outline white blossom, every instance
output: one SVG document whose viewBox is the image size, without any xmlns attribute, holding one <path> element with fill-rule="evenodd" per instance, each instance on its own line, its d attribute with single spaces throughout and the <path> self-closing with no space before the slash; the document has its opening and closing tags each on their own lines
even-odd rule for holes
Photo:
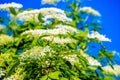
<svg viewBox="0 0 120 80">
<path fill-rule="evenodd" d="M 57 19 L 57 20 L 67 22 L 72 21 L 72 19 L 68 18 L 67 17 L 64 11 L 60 9 L 51 7 L 52 8 L 46 8 L 36 9 L 28 11 L 24 11 L 24 12 L 18 14 L 17 17 L 19 20 L 23 20 L 27 21 L 32 20 L 38 21 L 38 15 L 41 13 L 43 17 L 42 19 L 45 21 L 50 18 Z"/>
<path fill-rule="evenodd" d="M 114 74 L 117 75 L 115 76 L 120 75 L 120 65 L 113 65 L 113 69 L 111 66 L 106 66 L 102 68 L 106 73 L 110 74 Z"/>
<path fill-rule="evenodd" d="M 81 10 L 79 11 L 87 12 L 85 13 L 91 14 L 95 16 L 101 16 L 101 14 L 97 11 L 90 7 L 84 7 L 79 9 Z"/>
<path fill-rule="evenodd" d="M 88 34 L 88 38 L 96 38 L 100 40 L 101 41 L 106 41 L 111 42 L 111 41 L 108 37 L 107 39 L 105 35 L 102 35 L 96 31 L 92 31 L 92 34 Z"/>
<path fill-rule="evenodd" d="M 44 48 L 37 46 L 36 46 L 32 48 L 28 50 L 27 50 L 21 54 L 19 58 L 20 58 L 21 62 L 29 58 L 38 59 L 39 61 L 40 57 L 42 57 L 46 55 L 46 52 L 53 53 L 55 52 L 48 46 L 47 46 Z M 50 56 L 52 55 L 50 54 L 49 54 Z"/>
<path fill-rule="evenodd" d="M 61 25 L 57 25 L 56 28 L 52 29 L 46 29 L 48 30 L 43 29 L 31 30 L 26 31 L 21 34 L 22 35 L 27 35 L 25 34 L 30 35 L 37 37 L 44 35 L 52 35 L 65 34 L 72 32 L 76 32 L 77 30 L 69 26 Z"/>
<path fill-rule="evenodd" d="M 24 69 L 20 68 L 17 68 L 15 72 L 15 73 L 8 77 L 3 79 L 4 80 L 23 80 L 24 79 L 24 75 L 26 75 L 24 71 L 21 75 L 21 71 Z"/>
<path fill-rule="evenodd" d="M 14 77 L 14 75 L 10 75 L 12 76 L 2 79 L 5 80 L 16 80 Z"/>
<path fill-rule="evenodd" d="M 77 42 L 75 40 L 68 38 L 61 38 L 52 36 L 49 36 L 41 38 L 47 40 L 54 42 L 53 43 L 65 44 L 68 43 L 72 43 Z"/>
<path fill-rule="evenodd" d="M 71 22 L 73 20 L 63 15 L 59 14 L 54 14 L 56 15 L 52 14 L 51 15 L 47 15 L 43 18 L 45 22 L 46 21 L 49 19 L 54 19 L 60 21 L 67 22 Z"/>
<path fill-rule="evenodd" d="M 1 68 L 0 69 L 0 77 L 1 79 L 4 75 L 5 76 L 6 71 Z"/>
<path fill-rule="evenodd" d="M 79 62 L 78 57 L 77 59 L 77 55 L 73 54 L 71 55 L 67 55 L 62 58 L 64 58 L 68 60 L 68 62 L 69 60 L 72 65 L 77 62 Z"/>
<path fill-rule="evenodd" d="M 22 4 L 17 3 L 13 2 L 12 3 L 8 3 L 0 4 L 0 10 L 9 10 L 10 7 L 17 8 L 18 9 L 23 7 Z"/>
<path fill-rule="evenodd" d="M 5 44 L 14 42 L 14 38 L 10 36 L 1 34 L 0 37 L 0 45 L 4 45 Z"/>
<path fill-rule="evenodd" d="M 41 3 L 44 4 L 51 4 L 55 5 L 57 3 L 61 1 L 62 0 L 41 0 Z"/>
<path fill-rule="evenodd" d="M 28 50 L 27 50 L 20 55 L 20 60 L 25 60 L 29 58 L 39 59 L 37 58 L 41 55 L 40 52 L 44 49 L 42 47 L 36 46 L 32 48 Z"/>
<path fill-rule="evenodd" d="M 68 31 L 67 30 L 61 31 L 63 29 L 55 29 L 45 30 L 39 29 L 37 30 L 29 30 L 22 33 L 21 35 L 27 35 L 25 34 L 30 35 L 36 37 L 38 37 L 44 35 L 54 35 L 63 34 L 67 34 Z"/>
<path fill-rule="evenodd" d="M 78 32 L 78 30 L 77 29 L 70 26 L 66 25 L 65 25 L 60 24 L 55 26 L 56 28 L 60 28 L 73 32 Z"/>
<path fill-rule="evenodd" d="M 86 57 L 86 58 L 88 61 L 90 65 L 95 66 L 101 66 L 100 62 L 99 62 L 93 58 L 91 57 Z"/>
<path fill-rule="evenodd" d="M 50 46 L 47 46 L 43 49 L 44 50 L 40 52 L 41 56 L 45 56 L 47 51 L 48 54 L 49 52 L 49 56 L 53 56 L 52 55 L 51 53 L 55 53 L 56 52 L 52 50 Z"/>
<path fill-rule="evenodd" d="M 88 60 L 89 65 L 94 66 L 103 66 L 100 64 L 101 63 L 97 61 L 97 60 L 85 53 L 81 50 L 80 49 L 80 54 Z"/>
</svg>

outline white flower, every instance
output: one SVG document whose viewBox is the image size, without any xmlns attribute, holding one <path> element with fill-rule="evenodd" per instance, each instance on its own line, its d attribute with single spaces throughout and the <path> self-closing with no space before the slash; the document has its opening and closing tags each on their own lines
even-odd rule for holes
<svg viewBox="0 0 120 80">
<path fill-rule="evenodd" d="M 74 55 L 67 55 L 62 58 L 64 58 L 68 60 L 68 62 L 69 60 L 72 65 L 77 62 L 79 62 L 78 57 L 77 59 L 77 55 L 73 54 Z"/>
<path fill-rule="evenodd" d="M 84 8 L 80 8 L 80 10 L 89 14 L 91 14 L 95 16 L 101 16 L 101 14 L 97 11 L 90 7 L 82 7 Z"/>
<path fill-rule="evenodd" d="M 93 58 L 89 56 L 85 58 L 88 60 L 88 61 L 90 65 L 95 66 L 101 66 L 100 62 L 99 62 Z"/>
<path fill-rule="evenodd" d="M 23 7 L 22 4 L 17 3 L 14 2 L 10 3 L 0 4 L 0 10 L 9 10 L 10 7 L 16 8 L 19 9 L 17 8 L 22 8 Z"/>
<path fill-rule="evenodd" d="M 60 21 L 67 22 L 71 22 L 73 20 L 71 19 L 66 17 L 65 15 L 57 14 L 53 15 L 55 14 L 50 14 L 52 15 L 47 15 L 43 18 L 45 22 L 46 21 L 49 19 L 54 19 Z"/>
<path fill-rule="evenodd" d="M 58 24 L 60 25 L 57 25 L 54 27 L 63 29 L 73 32 L 78 32 L 78 30 L 77 29 L 67 25 Z"/>
<path fill-rule="evenodd" d="M 106 66 L 102 68 L 106 73 L 110 74 L 114 74 L 117 75 L 115 76 L 120 75 L 120 65 L 113 65 L 113 69 L 111 66 Z"/>
<path fill-rule="evenodd" d="M 46 20 L 51 18 L 59 20 L 59 21 L 68 22 L 72 21 L 72 19 L 68 18 L 67 17 L 64 11 L 60 9 L 56 8 L 51 8 L 53 7 L 49 8 L 46 8 L 36 9 L 28 11 L 24 11 L 24 12 L 18 14 L 17 17 L 19 20 L 23 20 L 27 21 L 32 20 L 38 21 L 38 16 L 41 12 L 42 16 L 42 18 L 44 21 L 48 21 Z"/>
<path fill-rule="evenodd" d="M 53 5 L 61 1 L 62 0 L 41 0 L 41 3 L 44 4 L 53 4 Z"/>
<path fill-rule="evenodd" d="M 52 29 L 45 30 L 43 29 L 33 30 L 29 30 L 22 33 L 21 35 L 33 35 L 31 36 L 37 37 L 45 35 L 52 35 L 65 34 L 72 32 L 74 32 L 78 31 L 70 26 L 61 25 L 57 25 L 56 28 Z"/>
<path fill-rule="evenodd" d="M 55 29 L 45 30 L 39 29 L 37 30 L 29 30 L 22 33 L 21 35 L 33 35 L 31 36 L 37 37 L 45 35 L 54 35 L 63 34 L 67 34 L 68 31 L 67 30 L 61 31 L 63 29 Z"/>
<path fill-rule="evenodd" d="M 102 35 L 96 31 L 92 31 L 92 34 L 88 34 L 88 38 L 96 38 L 100 40 L 101 41 L 106 41 L 111 42 L 111 41 L 108 37 L 107 39 L 105 35 Z"/>
<path fill-rule="evenodd" d="M 44 49 L 42 47 L 36 46 L 32 48 L 28 50 L 27 50 L 20 55 L 20 60 L 25 60 L 29 58 L 39 59 L 37 58 L 41 55 L 40 52 Z"/>
<path fill-rule="evenodd" d="M 49 56 L 53 56 L 52 55 L 51 53 L 55 53 L 56 52 L 52 50 L 50 46 L 47 46 L 43 49 L 44 50 L 40 52 L 41 56 L 45 56 L 47 51 L 48 54 L 49 52 Z"/>
<path fill-rule="evenodd" d="M 88 60 L 89 65 L 96 66 L 103 66 L 99 63 L 101 62 L 99 62 L 97 60 L 85 53 L 81 50 L 80 49 L 80 54 Z"/>
<path fill-rule="evenodd" d="M 15 75 L 10 75 L 12 76 L 2 79 L 5 80 L 16 80 L 14 76 Z"/>
<path fill-rule="evenodd" d="M 10 36 L 1 34 L 0 37 L 0 45 L 4 45 L 5 44 L 14 42 L 14 38 Z"/>
<path fill-rule="evenodd" d="M 6 71 L 1 68 L 0 69 L 0 77 L 1 79 L 4 75 L 5 76 Z"/>
<path fill-rule="evenodd" d="M 53 42 L 54 43 L 64 44 L 68 43 L 72 43 L 77 42 L 75 40 L 68 38 L 62 38 L 51 36 L 47 36 L 49 37 L 43 37 L 42 39 L 48 40 Z"/>
<path fill-rule="evenodd" d="M 42 57 L 45 56 L 47 51 L 51 57 L 51 53 L 55 53 L 54 52 L 49 46 L 46 46 L 45 48 L 37 46 L 36 46 L 32 48 L 28 50 L 27 50 L 21 54 L 19 58 L 20 58 L 21 62 L 29 58 L 35 59 L 39 60 L 41 56 Z"/>
</svg>

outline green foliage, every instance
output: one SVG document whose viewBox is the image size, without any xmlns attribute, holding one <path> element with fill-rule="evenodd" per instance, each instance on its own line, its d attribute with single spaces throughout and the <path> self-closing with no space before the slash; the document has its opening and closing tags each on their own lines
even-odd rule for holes
<svg viewBox="0 0 120 80">
<path fill-rule="evenodd" d="M 97 64 L 96 60 L 101 61 L 101 64 L 105 62 L 101 60 L 105 58 L 107 59 L 110 66 L 113 67 L 111 63 L 115 61 L 113 61 L 114 54 L 111 52 L 107 51 L 106 47 L 103 45 L 101 41 L 95 38 L 96 39 L 90 39 L 87 37 L 90 31 L 89 27 L 93 26 L 92 30 L 97 30 L 101 29 L 99 25 L 92 22 L 84 24 L 85 22 L 85 18 L 83 17 L 84 13 L 82 11 L 75 9 L 83 7 L 79 4 L 79 1 L 74 2 L 74 1 L 69 5 L 67 7 L 72 10 L 69 12 L 66 11 L 67 16 L 68 16 L 73 20 L 70 22 L 65 22 L 55 19 L 48 24 L 44 24 L 45 22 L 43 19 L 43 14 L 39 13 L 37 17 L 38 21 L 34 20 L 35 19 L 28 21 L 24 21 L 21 23 L 17 23 L 17 19 L 16 17 L 18 14 L 23 12 L 24 10 L 20 9 L 17 11 L 12 7 L 9 8 L 10 14 L 14 15 L 3 30 L 4 31 L 0 31 L 0 68 L 5 69 L 6 72 L 4 77 L 0 77 L 0 79 L 9 78 L 12 76 L 17 80 L 114 80 L 114 78 L 105 74 L 102 68 L 102 66 L 98 65 L 93 65 L 88 62 L 90 62 L 89 58 L 90 59 Z M 88 45 L 88 44 L 92 42 L 97 42 L 102 48 L 99 52 L 99 56 L 95 59 L 92 57 L 88 55 L 87 50 L 89 50 Z M 61 28 L 65 25 L 70 26 L 77 31 L 72 31 L 68 29 L 67 28 L 67 32 L 64 34 L 48 34 L 47 30 L 50 30 L 57 29 L 55 25 L 62 24 Z M 36 33 L 32 30 L 41 30 L 41 32 Z M 8 36 L 8 35 L 9 30 L 10 31 L 12 32 L 12 36 Z M 0 18 L 0 22 L 3 23 L 4 21 L 1 16 Z M 83 26 L 83 31 L 82 29 L 78 29 L 78 26 Z M 27 9 L 24 11 L 29 11 L 32 9 Z M 67 37 L 68 41 L 64 41 Z M 29 31 L 33 31 L 33 34 L 32 32 L 30 33 Z M 73 41 L 69 42 L 69 39 Z M 41 33 L 44 32 L 46 31 L 46 33 Z M 61 31 L 62 29 L 64 33 L 64 31 L 62 28 Z M 53 33 L 57 33 L 57 30 L 56 32 Z"/>
<path fill-rule="evenodd" d="M 14 15 L 18 15 L 17 14 L 14 8 L 12 7 L 9 8 L 10 12 Z"/>
<path fill-rule="evenodd" d="M 105 80 L 116 80 L 112 77 L 108 76 L 103 79 Z"/>
<path fill-rule="evenodd" d="M 3 23 L 4 21 L 2 17 L 0 15 L 0 23 Z"/>
</svg>

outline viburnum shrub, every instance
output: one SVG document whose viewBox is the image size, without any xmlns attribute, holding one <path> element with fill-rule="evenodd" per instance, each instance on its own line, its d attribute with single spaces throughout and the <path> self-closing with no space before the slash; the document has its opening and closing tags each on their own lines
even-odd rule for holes
<svg viewBox="0 0 120 80">
<path fill-rule="evenodd" d="M 119 78 L 120 70 L 120 66 L 116 64 L 115 63 L 113 59 L 114 55 L 114 52 L 110 51 L 104 46 L 103 42 L 111 42 L 111 40 L 103 35 L 99 32 L 101 28 L 99 24 L 99 22 L 101 14 L 93 8 L 80 5 L 83 4 L 78 0 L 75 1 L 73 1 L 69 4 L 67 6 L 68 11 L 65 11 L 56 7 L 52 7 L 36 9 L 27 9 L 23 10 L 22 8 L 22 4 L 19 4 L 14 2 L 10 3 L 0 4 L 0 11 L 6 11 L 9 16 L 5 20 L 3 17 L 5 16 L 0 16 L 0 72 L 0 79 L 3 80 L 115 80 L 114 76 Z M 58 2 L 63 0 L 42 0 L 42 4 L 52 4 L 55 6 Z M 88 52 L 92 52 L 92 53 L 97 55 L 98 56 L 93 56 Z M 95 51 L 91 51 L 96 47 L 99 47 Z"/>
</svg>

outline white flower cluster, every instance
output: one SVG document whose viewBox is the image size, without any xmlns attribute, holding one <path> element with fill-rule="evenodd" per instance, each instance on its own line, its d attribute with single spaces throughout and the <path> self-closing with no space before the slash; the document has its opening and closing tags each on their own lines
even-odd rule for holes
<svg viewBox="0 0 120 80">
<path fill-rule="evenodd" d="M 51 36 L 47 36 L 49 37 L 43 37 L 42 39 L 46 40 L 51 41 L 54 43 L 64 44 L 68 43 L 72 43 L 77 42 L 75 40 L 68 38 L 62 38 Z"/>
<path fill-rule="evenodd" d="M 84 7 L 79 9 L 81 10 L 79 11 L 82 11 L 95 16 L 101 16 L 101 14 L 97 11 L 90 7 Z"/>
<path fill-rule="evenodd" d="M 40 52 L 41 56 L 45 56 L 47 51 L 48 54 L 49 52 L 49 56 L 53 56 L 52 55 L 51 53 L 55 53 L 55 51 L 54 51 L 49 47 L 51 46 L 47 46 Z"/>
<path fill-rule="evenodd" d="M 90 65 L 95 66 L 103 66 L 99 63 L 101 62 L 99 62 L 93 58 L 89 56 L 85 58 L 88 60 L 88 61 Z"/>
<path fill-rule="evenodd" d="M 1 79 L 4 75 L 5 76 L 6 71 L 1 68 L 0 69 L 0 77 Z"/>
<path fill-rule="evenodd" d="M 29 30 L 22 33 L 21 35 L 31 35 L 37 37 L 45 35 L 52 35 L 65 34 L 72 32 L 78 31 L 73 28 L 69 26 L 61 25 L 59 27 L 57 26 L 56 28 L 52 29 L 45 30 L 41 29 L 35 30 Z"/>
<path fill-rule="evenodd" d="M 83 52 L 84 51 L 80 50 L 80 54 L 87 59 L 89 64 L 93 66 L 103 66 L 100 64 L 101 63 L 97 61 L 97 60 Z"/>
<path fill-rule="evenodd" d="M 24 60 L 23 61 L 29 58 L 39 59 L 37 58 L 40 56 L 40 52 L 41 52 L 43 48 L 38 46 L 34 46 L 36 47 L 31 48 L 33 49 L 27 50 L 20 55 L 20 60 Z"/>
<path fill-rule="evenodd" d="M 106 41 L 111 42 L 111 40 L 110 39 L 105 37 L 105 35 L 102 35 L 96 31 L 92 31 L 92 34 L 88 34 L 88 38 L 96 38 L 100 40 L 101 41 Z"/>
<path fill-rule="evenodd" d="M 3 79 L 4 80 L 23 80 L 24 77 L 22 77 L 26 74 L 25 73 L 24 71 L 21 75 L 21 71 L 24 69 L 20 68 L 17 68 L 15 72 L 15 73 L 8 77 Z"/>
<path fill-rule="evenodd" d="M 74 55 L 67 55 L 62 58 L 64 58 L 68 60 L 72 65 L 77 62 L 79 62 L 78 57 L 77 59 L 77 55 L 73 54 Z"/>
<path fill-rule="evenodd" d="M 32 19 L 33 20 L 38 21 L 38 15 L 41 13 L 43 17 L 43 20 L 46 21 L 48 20 L 46 19 L 54 18 L 52 19 L 56 19 L 60 21 L 67 22 L 72 21 L 72 19 L 68 18 L 67 17 L 64 11 L 60 9 L 56 8 L 51 8 L 53 7 L 50 8 L 46 8 L 36 9 L 28 11 L 24 11 L 24 12 L 18 14 L 17 17 L 19 20 L 23 20 L 28 21 Z"/>
<path fill-rule="evenodd" d="M 1 33 L 0 38 L 0 45 L 2 45 L 13 42 L 14 41 L 13 37 L 6 35 L 2 35 Z"/>
<path fill-rule="evenodd" d="M 17 3 L 14 2 L 10 3 L 0 4 L 0 10 L 9 10 L 10 7 L 16 8 L 19 9 L 17 8 L 22 8 L 23 7 L 22 4 Z"/>
<path fill-rule="evenodd" d="M 116 76 L 120 75 L 120 65 L 113 65 L 113 69 L 111 66 L 106 66 L 102 68 L 106 73 L 111 74 L 115 74 Z"/>
<path fill-rule="evenodd" d="M 45 30 L 39 29 L 37 30 L 29 30 L 22 33 L 21 35 L 27 35 L 25 34 L 31 35 L 37 37 L 44 35 L 52 35 L 65 34 L 69 31 L 66 30 L 62 31 L 62 29 L 55 29 Z"/>
<path fill-rule="evenodd" d="M 41 3 L 44 4 L 51 4 L 55 5 L 57 3 L 61 1 L 62 0 L 41 0 Z"/>
<path fill-rule="evenodd" d="M 70 26 L 66 25 L 65 25 L 60 24 L 55 26 L 56 28 L 60 28 L 73 32 L 78 32 L 78 30 L 77 29 Z"/>
<path fill-rule="evenodd" d="M 37 46 L 33 47 L 32 49 L 28 50 L 27 50 L 20 55 L 20 60 L 23 61 L 29 58 L 38 59 L 39 61 L 39 58 L 46 55 L 46 52 L 53 53 L 54 51 L 48 46 L 47 46 L 44 48 Z"/>
<path fill-rule="evenodd" d="M 12 76 L 2 79 L 5 80 L 16 80 L 14 76 L 15 75 L 10 75 Z"/>
</svg>

